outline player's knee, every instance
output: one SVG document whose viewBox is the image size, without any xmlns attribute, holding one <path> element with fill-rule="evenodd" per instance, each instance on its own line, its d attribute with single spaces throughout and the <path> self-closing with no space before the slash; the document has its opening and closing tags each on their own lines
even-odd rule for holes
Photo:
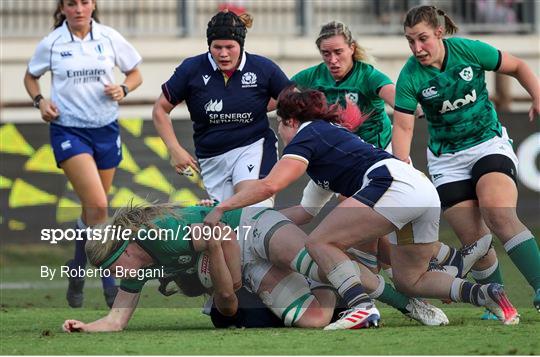
<svg viewBox="0 0 540 357">
<path fill-rule="evenodd" d="M 483 216 L 486 224 L 492 232 L 499 236 L 505 236 L 504 232 L 508 230 L 513 228 L 516 224 L 520 224 L 516 214 L 515 209 L 511 208 L 491 208 L 485 210 Z"/>
<path fill-rule="evenodd" d="M 305 247 L 309 254 L 312 256 L 322 249 L 322 245 L 321 244 L 318 240 L 314 238 L 308 237 L 308 238 L 305 243 Z"/>
<path fill-rule="evenodd" d="M 93 224 L 103 222 L 107 219 L 108 215 L 107 208 L 107 203 L 106 198 L 104 201 L 94 200 L 85 205 L 85 216 L 87 224 Z"/>
<path fill-rule="evenodd" d="M 330 322 L 331 314 L 325 313 L 324 309 L 320 308 L 311 308 L 306 310 L 302 316 L 295 324 L 296 327 L 309 328 L 321 328 L 327 326 Z"/>
<path fill-rule="evenodd" d="M 342 245 L 338 242 L 323 242 L 319 239 L 310 237 L 307 238 L 305 245 L 306 249 L 310 255 L 315 259 L 319 256 L 324 255 L 326 251 L 330 246 L 335 247 L 341 250 L 345 250 L 347 247 Z"/>
<path fill-rule="evenodd" d="M 410 279 L 394 275 L 394 279 L 393 281 L 396 289 L 402 293 L 409 296 L 415 296 L 416 294 L 416 282 L 418 282 L 413 280 L 415 279 Z"/>
</svg>

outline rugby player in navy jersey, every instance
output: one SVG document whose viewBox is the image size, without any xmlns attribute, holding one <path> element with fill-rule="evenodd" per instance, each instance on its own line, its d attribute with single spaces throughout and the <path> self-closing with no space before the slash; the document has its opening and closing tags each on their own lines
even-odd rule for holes
<svg viewBox="0 0 540 357">
<path fill-rule="evenodd" d="M 153 118 L 156 129 L 167 147 L 171 157 L 171 163 L 178 173 L 190 174 L 191 170 L 201 171 L 203 183 L 211 198 L 221 201 L 229 197 L 240 188 L 245 180 L 264 178 L 277 161 L 277 139 L 268 122 L 267 112 L 271 99 L 276 99 L 279 94 L 290 82 L 281 69 L 272 61 L 264 57 L 248 53 L 244 49 L 244 43 L 247 27 L 251 27 L 252 17 L 247 14 L 237 15 L 225 10 L 215 15 L 208 24 L 207 32 L 208 52 L 186 59 L 177 67 L 169 80 L 162 85 L 162 93 L 154 105 Z M 196 159 L 181 146 L 174 133 L 169 114 L 177 105 L 185 100 L 193 124 Z M 260 205 L 272 206 L 274 200 L 270 199 Z"/>
<path fill-rule="evenodd" d="M 330 213 L 309 236 L 306 245 L 307 250 L 350 309 L 337 321 L 327 326 L 326 329 L 350 329 L 366 327 L 380 319 L 379 312 L 363 289 L 358 268 L 343 251 L 355 244 L 367 242 L 389 233 L 392 245 L 391 256 L 396 287 L 408 295 L 464 302 L 489 308 L 505 324 L 519 324 L 518 313 L 508 299 L 500 284 L 474 284 L 440 271 L 427 271 L 438 236 L 440 203 L 436 190 L 427 177 L 409 165 L 397 159 L 390 154 L 367 143 L 336 123 L 341 121 L 339 109 L 334 106 L 328 107 L 323 93 L 313 90 L 300 91 L 291 89 L 280 93 L 277 106 L 280 136 L 286 145 L 282 159 L 277 163 L 266 178 L 247 182 L 237 194 L 217 205 L 205 219 L 205 224 L 214 227 L 226 211 L 259 202 L 279 192 L 306 173 L 322 188 L 349 197 Z"/>
</svg>

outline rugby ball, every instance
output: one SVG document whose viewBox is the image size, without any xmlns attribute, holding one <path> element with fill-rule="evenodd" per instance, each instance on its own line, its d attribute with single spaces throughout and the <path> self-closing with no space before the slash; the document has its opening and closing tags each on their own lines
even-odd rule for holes
<svg viewBox="0 0 540 357">
<path fill-rule="evenodd" d="M 209 263 L 209 257 L 206 253 L 202 253 L 198 255 L 197 264 L 197 273 L 199 280 L 204 287 L 208 289 L 213 287 L 211 286 L 213 286 L 210 274 Z"/>
</svg>

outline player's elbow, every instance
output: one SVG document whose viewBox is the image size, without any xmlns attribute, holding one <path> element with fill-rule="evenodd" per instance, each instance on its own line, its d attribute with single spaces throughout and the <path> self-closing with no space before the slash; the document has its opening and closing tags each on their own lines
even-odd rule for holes
<svg viewBox="0 0 540 357">
<path fill-rule="evenodd" d="M 233 316 L 237 313 L 238 307 L 238 301 L 235 292 L 221 292 L 217 294 L 214 292 L 214 297 L 216 305 L 221 314 L 228 316 Z"/>
<path fill-rule="evenodd" d="M 261 190 L 263 194 L 265 199 L 271 197 L 281 191 L 284 187 L 281 186 L 278 182 L 274 182 L 269 180 L 262 180 L 263 185 L 262 186 L 262 190 Z"/>
<path fill-rule="evenodd" d="M 162 122 L 164 110 L 158 99 L 154 104 L 152 112 L 152 118 L 154 122 Z"/>
</svg>

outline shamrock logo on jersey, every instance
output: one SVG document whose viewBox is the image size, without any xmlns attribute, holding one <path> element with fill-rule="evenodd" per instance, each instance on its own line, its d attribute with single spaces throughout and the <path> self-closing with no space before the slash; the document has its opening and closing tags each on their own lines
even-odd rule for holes
<svg viewBox="0 0 540 357">
<path fill-rule="evenodd" d="M 358 103 L 358 93 L 357 93 L 350 92 L 345 95 L 345 98 L 350 100 L 351 101 L 356 104 Z"/>
<path fill-rule="evenodd" d="M 471 67 L 469 66 L 465 68 L 459 73 L 460 77 L 466 81 L 471 81 L 473 77 L 473 71 Z"/>
<path fill-rule="evenodd" d="M 242 79 L 241 77 L 242 88 L 249 87 L 256 87 L 257 77 L 255 73 L 251 72 L 247 72 L 243 74 Z"/>
</svg>

